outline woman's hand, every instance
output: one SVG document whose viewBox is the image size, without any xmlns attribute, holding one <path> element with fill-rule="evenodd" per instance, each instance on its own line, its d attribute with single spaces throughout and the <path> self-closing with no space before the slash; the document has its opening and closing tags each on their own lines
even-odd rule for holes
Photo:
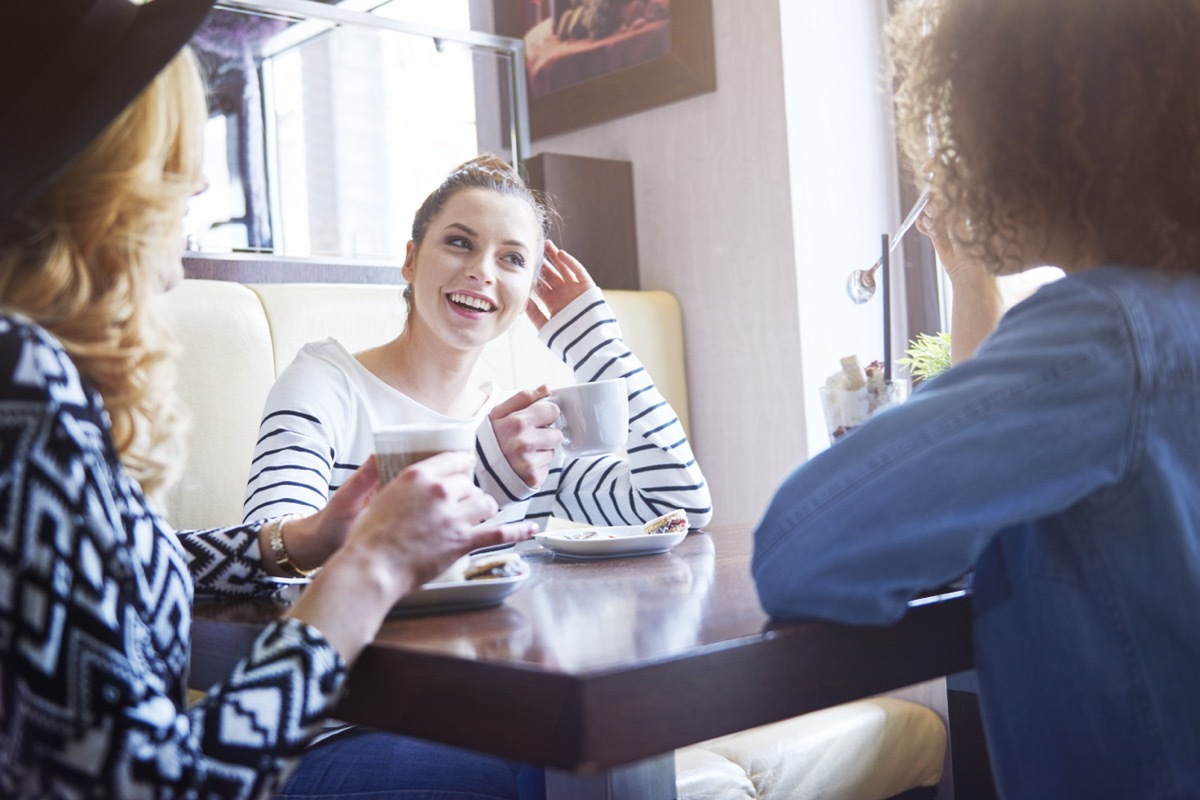
<svg viewBox="0 0 1200 800">
<path fill-rule="evenodd" d="M 312 569 L 322 565 L 346 540 L 350 527 L 375 496 L 379 488 L 375 459 L 373 455 L 361 466 L 331 495 L 325 507 L 308 517 L 286 521 L 283 531 L 285 544 L 292 562 L 302 569 Z M 278 572 L 273 563 L 264 563 L 269 572 Z M 269 553 L 269 545 L 264 542 L 260 552 Z"/>
<path fill-rule="evenodd" d="M 375 498 L 354 521 L 341 551 L 356 549 L 370 553 L 376 564 L 394 576 L 409 573 L 417 586 L 439 573 L 468 550 L 494 543 L 491 539 L 496 530 L 481 532 L 478 526 L 498 511 L 495 500 L 475 486 L 473 479 L 474 455 L 460 452 L 446 452 L 413 464 L 377 492 Z M 488 541 L 476 541 L 483 534 Z"/>
<path fill-rule="evenodd" d="M 536 285 L 535 298 L 531 297 L 527 305 L 527 315 L 538 329 L 575 299 L 596 285 L 582 264 L 567 252 L 558 248 L 552 241 L 546 240 L 545 259 Z"/>
<path fill-rule="evenodd" d="M 560 446 L 563 437 L 559 430 L 551 426 L 560 414 L 555 404 L 545 399 L 550 392 L 544 384 L 536 389 L 518 392 L 492 409 L 488 415 L 500 448 L 510 466 L 527 486 L 537 488 L 546 480 L 555 450 Z"/>
<path fill-rule="evenodd" d="M 933 245 L 940 263 L 952 282 L 973 272 L 986 274 L 985 268 L 980 264 L 965 257 L 952 240 L 949 231 L 954 215 L 940 199 L 932 198 L 918 219 L 916 225 L 919 231 L 928 237 Z"/>
<path fill-rule="evenodd" d="M 400 597 L 439 574 L 458 558 L 476 548 L 528 538 L 537 529 L 533 523 L 518 523 L 502 526 L 481 524 L 497 512 L 496 502 L 473 484 L 474 455 L 448 451 L 410 466 L 374 494 L 349 527 L 344 545 L 330 558 L 290 610 L 289 615 L 317 627 L 348 662 L 352 662 L 376 633 L 385 615 Z"/>
<path fill-rule="evenodd" d="M 951 344 L 951 364 L 958 364 L 968 359 L 993 330 L 1003 312 L 1003 304 L 996 278 L 982 264 L 967 257 L 956 247 L 949 232 L 950 226 L 957 223 L 951 210 L 936 199 L 932 199 L 917 222 L 918 229 L 930 239 L 952 285 Z"/>
</svg>

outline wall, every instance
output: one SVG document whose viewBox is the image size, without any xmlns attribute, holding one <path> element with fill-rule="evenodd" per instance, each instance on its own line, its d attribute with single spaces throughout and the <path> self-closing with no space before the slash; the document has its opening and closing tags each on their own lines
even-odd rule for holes
<svg viewBox="0 0 1200 800">
<path fill-rule="evenodd" d="M 882 234 L 894 232 L 900 215 L 894 138 L 890 120 L 890 92 L 885 91 L 882 27 L 885 19 L 884 0 L 781 0 L 781 30 L 784 43 L 784 73 L 796 248 L 794 262 L 800 288 L 798 303 L 806 390 L 804 398 L 810 455 L 829 445 L 816 388 L 831 374 L 839 370 L 841 357 L 856 354 L 863 365 L 883 357 L 882 293 L 859 306 L 850 301 L 844 285 L 851 270 L 869 268 L 880 256 Z M 893 281 L 893 355 L 903 355 L 906 326 L 902 280 Z M 899 250 L 894 255 L 897 272 L 901 263 Z"/>
<path fill-rule="evenodd" d="M 713 490 L 716 524 L 757 521 L 779 480 L 813 448 L 826 445 L 820 419 L 806 427 L 806 409 L 825 373 L 837 367 L 835 353 L 869 339 L 870 310 L 851 308 L 840 285 L 851 266 L 868 265 L 875 257 L 848 242 L 874 248 L 887 203 L 877 200 L 870 209 L 848 204 L 835 189 L 849 173 L 855 196 L 874 195 L 870 174 L 883 169 L 885 159 L 857 151 L 883 149 L 857 118 L 868 107 L 880 119 L 877 94 L 851 98 L 863 89 L 865 67 L 843 68 L 842 61 L 862 65 L 864 35 L 854 29 L 874 23 L 856 7 L 874 8 L 877 0 L 713 0 L 717 91 L 596 126 L 533 142 L 533 151 L 630 160 L 633 164 L 642 287 L 672 291 L 682 303 L 687 346 L 693 446 Z M 832 220 L 858 220 L 835 226 Z"/>
</svg>

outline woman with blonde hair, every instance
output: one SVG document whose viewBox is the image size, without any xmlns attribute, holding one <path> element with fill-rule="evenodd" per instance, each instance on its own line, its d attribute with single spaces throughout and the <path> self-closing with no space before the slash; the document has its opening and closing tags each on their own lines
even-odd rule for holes
<svg viewBox="0 0 1200 800">
<path fill-rule="evenodd" d="M 188 198 L 202 188 L 200 138 L 206 115 L 198 71 L 184 44 L 209 10 L 213 0 L 6 0 L 0 19 L 0 526 L 0 795 L 7 797 L 269 797 L 282 791 L 316 798 L 430 792 L 442 796 L 516 798 L 523 768 L 494 759 L 365 730 L 348 742 L 306 749 L 339 698 L 348 671 L 396 601 L 471 549 L 527 537 L 534 527 L 480 525 L 497 511 L 495 502 L 472 484 L 473 456 L 450 452 L 413 466 L 381 489 L 370 461 L 348 479 L 323 510 L 291 524 L 343 542 L 312 585 L 279 621 L 268 626 L 233 672 L 198 704 L 187 707 L 190 605 L 194 590 L 251 596 L 277 568 L 268 554 L 279 526 L 257 523 L 213 531 L 175 532 L 157 514 L 153 497 L 170 484 L 179 455 L 183 423 L 172 391 L 172 344 L 151 313 L 151 298 L 180 281 L 183 215 Z M 541 775 L 529 771 L 535 797 Z"/>
<path fill-rule="evenodd" d="M 1190 797 L 1200 795 L 1200 630 L 1194 618 L 1200 599 L 1200 273 L 1200 0 L 906 0 L 892 20 L 899 132 L 912 164 L 931 169 L 930 193 L 948 241 L 959 253 L 1001 275 L 1053 263 L 1066 275 L 1010 309 L 973 356 L 917 390 L 908 402 L 879 415 L 787 477 L 757 528 L 753 568 L 763 606 L 774 616 L 888 625 L 903 615 L 912 597 L 972 569 L 975 656 L 986 734 L 1000 794 L 1005 797 Z"/>
</svg>

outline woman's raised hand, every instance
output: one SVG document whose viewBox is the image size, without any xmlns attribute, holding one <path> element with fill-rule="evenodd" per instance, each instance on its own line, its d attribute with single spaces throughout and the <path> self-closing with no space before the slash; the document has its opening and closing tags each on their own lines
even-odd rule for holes
<svg viewBox="0 0 1200 800">
<path fill-rule="evenodd" d="M 933 245 L 939 260 L 948 277 L 954 280 L 966 273 L 984 270 L 983 266 L 965 257 L 955 245 L 949 233 L 950 226 L 957 223 L 953 213 L 940 198 L 933 196 L 924 211 L 918 218 L 916 226 L 921 233 L 928 237 Z"/>
<path fill-rule="evenodd" d="M 564 308 L 572 301 L 596 285 L 587 271 L 579 261 L 547 239 L 545 249 L 545 259 L 535 287 L 535 298 L 531 297 L 527 305 L 527 314 L 538 330 L 552 317 Z"/>
<path fill-rule="evenodd" d="M 961 224 L 950 208 L 936 197 L 932 197 L 925 211 L 917 221 L 917 228 L 931 240 L 942 266 L 950 280 L 953 290 L 951 324 L 951 364 L 958 364 L 968 359 L 992 331 L 1003 312 L 1003 303 L 996 277 L 989 272 L 983 264 L 966 256 L 956 246 L 950 234 L 950 225 Z"/>
</svg>

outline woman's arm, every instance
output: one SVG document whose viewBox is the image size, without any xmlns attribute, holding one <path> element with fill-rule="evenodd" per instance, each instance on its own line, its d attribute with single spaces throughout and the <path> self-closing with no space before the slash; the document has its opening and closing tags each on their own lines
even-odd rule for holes
<svg viewBox="0 0 1200 800">
<path fill-rule="evenodd" d="M 266 401 L 248 477 L 242 520 L 248 522 L 290 515 L 306 516 L 324 507 L 334 489 L 340 434 L 354 410 L 350 405 L 351 390 L 344 376 L 331 364 L 308 353 L 307 346 L 272 385 Z"/>
<path fill-rule="evenodd" d="M 762 607 L 776 617 L 825 619 L 861 624 L 889 624 L 904 614 L 907 602 L 921 591 L 947 583 L 969 570 L 997 532 L 1062 512 L 1103 487 L 1119 485 L 1132 462 L 1128 452 L 1138 407 L 1139 367 L 1130 334 L 1113 322 L 1124 318 L 1108 294 L 1079 285 L 1049 287 L 1008 315 L 979 354 L 928 384 L 906 402 L 878 414 L 834 446 L 796 468 L 779 487 L 755 532 L 754 574 Z"/>
<path fill-rule="evenodd" d="M 629 397 L 629 434 L 625 458 L 613 455 L 565 460 L 560 469 L 550 471 L 555 504 L 572 519 L 599 524 L 637 524 L 676 508 L 687 512 L 692 527 L 700 527 L 712 520 L 711 495 L 677 415 L 654 384 L 648 372 L 624 342 L 617 320 L 580 262 L 548 242 L 546 262 L 537 292 L 551 314 L 549 318 L 532 308 L 528 313 L 539 328 L 539 337 L 558 356 L 571 366 L 579 383 L 623 377 Z M 549 485 L 535 496 L 534 505 L 551 490 Z"/>
</svg>

